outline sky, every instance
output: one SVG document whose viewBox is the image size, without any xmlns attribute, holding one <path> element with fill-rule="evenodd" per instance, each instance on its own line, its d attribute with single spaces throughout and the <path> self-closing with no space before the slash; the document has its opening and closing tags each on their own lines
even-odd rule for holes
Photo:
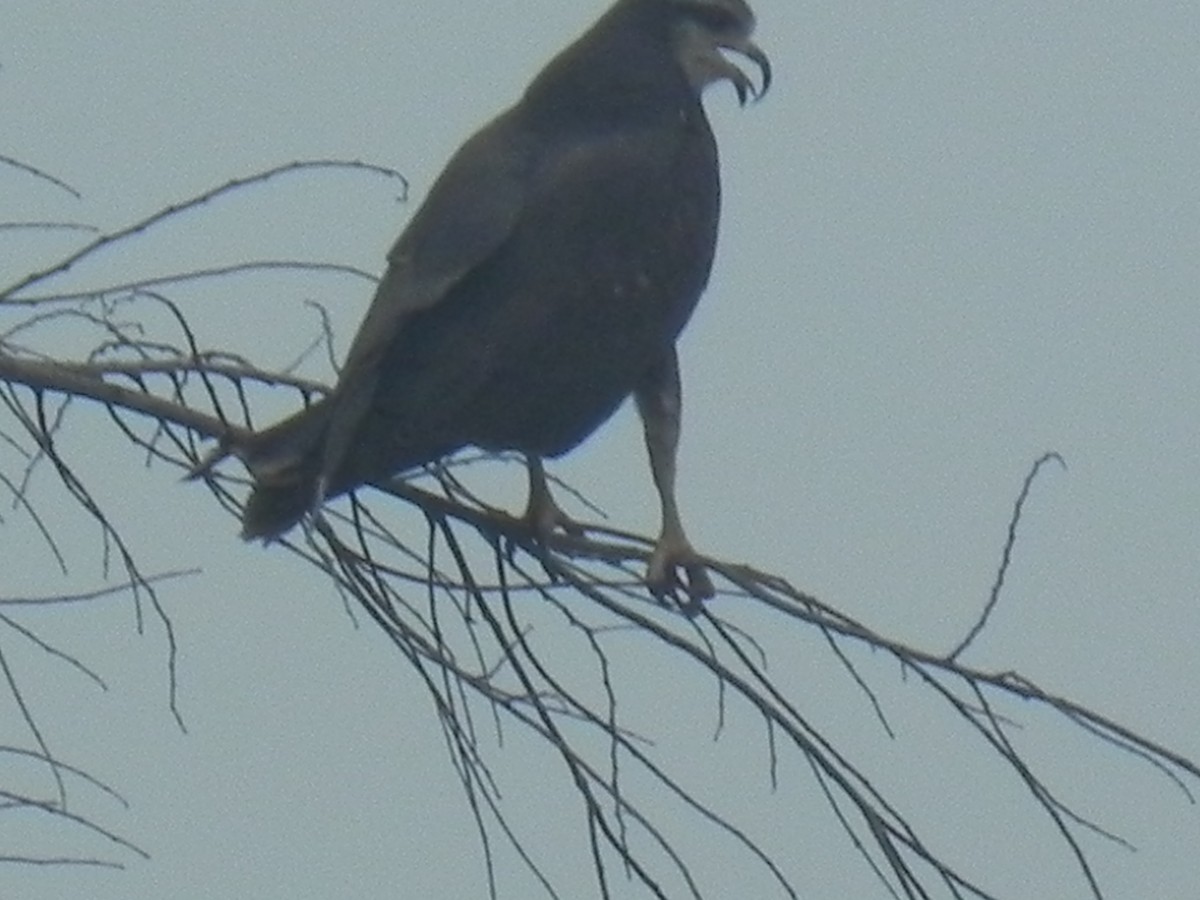
<svg viewBox="0 0 1200 900">
<path fill-rule="evenodd" d="M 969 660 L 981 668 L 1016 671 L 1194 759 L 1200 758 L 1197 635 L 1200 631 L 1200 165 L 1200 6 L 1182 2 L 811 4 L 758 0 L 759 42 L 775 63 L 775 85 L 764 102 L 740 111 L 727 85 L 706 98 L 723 157 L 724 211 L 714 277 L 680 345 L 686 404 L 679 488 L 690 535 L 702 551 L 769 570 L 886 634 L 937 653 L 955 646 L 987 601 L 1016 495 L 1033 460 L 1054 449 L 1068 468 L 1047 467 L 1032 487 L 1000 607 Z M 14 615 L 103 674 L 107 691 L 5 631 L 0 646 L 54 752 L 122 791 L 129 809 L 80 789 L 80 809 L 149 851 L 149 861 L 117 851 L 125 870 L 0 866 L 0 898 L 485 897 L 482 856 L 428 699 L 407 665 L 366 622 L 355 625 L 330 587 L 283 553 L 240 544 L 234 522 L 199 488 L 131 453 L 99 415 L 80 411 L 68 439 L 148 570 L 199 569 L 162 589 L 176 637 L 183 734 L 168 711 L 165 635 L 152 617 L 141 635 L 129 599 Z M 80 199 L 0 167 L 0 220 L 78 221 L 111 230 L 226 181 L 297 159 L 356 158 L 402 171 L 418 201 L 458 143 L 517 97 L 530 76 L 606 7 L 604 3 L 212 2 L 204 5 L 4 0 L 0 46 L 0 152 L 70 182 Z M 775 669 L 810 714 L 899 792 L 933 841 L 1005 898 L 1089 896 L 1037 810 L 894 667 L 865 653 L 858 660 L 884 695 L 899 734 L 890 741 L 812 635 L 782 641 L 769 618 L 747 612 L 747 626 L 780 641 Z M 357 173 L 307 173 L 219 201 L 73 271 L 53 288 L 80 289 L 186 268 L 270 257 L 338 262 L 374 273 L 412 208 L 395 183 Z M 855 861 L 804 770 L 792 769 L 771 793 L 761 730 L 744 715 L 714 744 L 712 688 L 687 681 L 658 646 L 632 644 L 643 673 L 628 700 L 660 720 L 662 753 L 717 793 L 731 813 L 767 831 L 807 897 L 885 896 Z M 1082 813 L 1137 846 L 1136 854 L 1089 837 L 1091 860 L 1111 898 L 1190 898 L 1200 877 L 1200 811 L 1162 776 L 1031 707 L 1012 706 L 1031 757 Z M 253 276 L 176 292 L 208 340 L 283 366 L 316 324 L 308 300 L 328 305 L 344 349 L 371 291 L 361 278 Z M 578 805 L 542 750 L 516 738 L 495 754 L 514 812 L 570 897 L 594 896 Z M 635 414 L 625 408 L 588 443 L 552 467 L 625 527 L 651 532 L 657 515 Z M 5 509 L 0 534 L 0 597 L 57 592 L 103 582 L 97 537 L 46 479 L 35 486 L 74 556 L 65 579 L 21 516 Z M 681 818 L 678 826 L 716 897 L 780 895 L 746 860 Z M 58 259 L 84 238 L 64 232 L 0 236 L 0 282 Z M 112 848 L 12 817 L 0 823 L 0 846 L 83 856 Z M 501 896 L 536 896 L 527 875 L 509 858 L 500 865 Z M 0 744 L 28 742 L 11 701 L 0 707 Z M 496 501 L 517 507 L 520 483 L 498 485 Z M 6 784 L 39 777 L 9 760 Z M 614 896 L 644 896 L 618 878 Z"/>
</svg>

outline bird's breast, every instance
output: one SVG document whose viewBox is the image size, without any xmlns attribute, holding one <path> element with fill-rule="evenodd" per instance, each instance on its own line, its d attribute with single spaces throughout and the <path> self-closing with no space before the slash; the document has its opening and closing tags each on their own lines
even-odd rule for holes
<svg viewBox="0 0 1200 900">
<path fill-rule="evenodd" d="M 614 134 L 574 137 L 549 146 L 542 161 L 533 169 L 521 212 L 510 234 L 488 258 L 465 275 L 437 306 L 409 320 L 391 351 L 387 384 L 380 384 L 380 404 L 396 432 L 408 428 L 436 437 L 438 446 L 469 444 L 555 456 L 575 446 L 611 415 L 643 375 L 670 348 L 687 321 L 707 281 L 715 244 L 720 199 L 715 152 L 708 129 L 695 130 L 673 119 L 660 126 Z"/>
</svg>

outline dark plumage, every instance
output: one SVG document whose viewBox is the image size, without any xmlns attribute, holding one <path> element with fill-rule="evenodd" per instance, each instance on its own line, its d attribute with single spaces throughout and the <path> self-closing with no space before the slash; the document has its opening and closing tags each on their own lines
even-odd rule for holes
<svg viewBox="0 0 1200 900">
<path fill-rule="evenodd" d="M 436 459 L 467 445 L 524 452 L 532 460 L 531 522 L 545 528 L 561 521 L 542 479 L 540 458 L 561 455 L 589 436 L 631 393 L 637 396 L 664 510 L 663 536 L 649 578 L 660 589 L 693 557 L 673 503 L 674 462 L 679 420 L 679 386 L 674 344 L 707 282 L 714 252 L 719 211 L 718 153 L 699 96 L 712 81 L 731 80 L 742 101 L 766 91 L 771 76 L 767 59 L 750 40 L 754 17 L 743 0 L 619 0 L 592 28 L 545 67 L 518 103 L 476 133 L 454 155 L 388 256 L 388 265 L 335 389 L 326 399 L 231 448 L 256 478 L 243 518 L 245 538 L 271 538 L 282 534 L 325 499 Z M 763 71 L 761 90 L 719 52 L 722 47 L 748 55 Z M 701 594 L 712 591 L 698 566 L 689 576 Z"/>
</svg>

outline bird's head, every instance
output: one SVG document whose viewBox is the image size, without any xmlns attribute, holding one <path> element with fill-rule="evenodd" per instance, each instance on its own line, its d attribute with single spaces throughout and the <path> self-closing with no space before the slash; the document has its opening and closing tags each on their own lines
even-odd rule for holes
<svg viewBox="0 0 1200 900">
<path fill-rule="evenodd" d="M 699 93 L 711 84 L 725 80 L 732 83 L 743 106 L 749 99 L 760 100 L 770 88 L 772 73 L 770 59 L 751 39 L 755 26 L 755 16 L 745 0 L 659 0 L 665 4 L 673 18 L 672 37 L 677 58 L 694 90 Z M 761 83 L 757 85 L 747 74 L 724 55 L 722 50 L 729 50 L 748 58 L 759 67 Z"/>
<path fill-rule="evenodd" d="M 560 126 L 565 117 L 575 116 L 593 128 L 598 122 L 676 111 L 688 92 L 696 99 L 709 85 L 725 80 L 733 84 L 741 103 L 764 96 L 770 87 L 772 72 L 769 58 L 751 39 L 756 20 L 746 0 L 617 0 L 588 31 L 556 57 L 532 82 L 525 96 L 526 115 L 544 117 Z M 724 54 L 733 52 L 754 61 L 761 73 L 757 83 Z"/>
</svg>

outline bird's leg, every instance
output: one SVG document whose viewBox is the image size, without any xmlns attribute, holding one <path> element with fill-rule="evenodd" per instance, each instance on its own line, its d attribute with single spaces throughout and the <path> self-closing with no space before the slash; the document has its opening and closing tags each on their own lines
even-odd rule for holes
<svg viewBox="0 0 1200 900">
<path fill-rule="evenodd" d="M 676 569 L 681 566 L 687 574 L 686 589 L 690 602 L 694 605 L 716 594 L 714 586 L 685 533 L 675 495 L 676 459 L 681 423 L 681 387 L 676 353 L 672 347 L 668 356 L 648 372 L 635 392 L 636 403 L 643 425 L 651 469 L 661 506 L 661 531 L 650 558 L 646 578 L 647 585 L 656 596 L 670 594 L 678 583 Z"/>
<path fill-rule="evenodd" d="M 522 519 L 539 538 L 549 537 L 558 527 L 571 534 L 582 534 L 583 528 L 567 515 L 557 504 L 550 490 L 541 457 L 533 454 L 526 454 L 529 482 L 528 503 Z"/>
</svg>

